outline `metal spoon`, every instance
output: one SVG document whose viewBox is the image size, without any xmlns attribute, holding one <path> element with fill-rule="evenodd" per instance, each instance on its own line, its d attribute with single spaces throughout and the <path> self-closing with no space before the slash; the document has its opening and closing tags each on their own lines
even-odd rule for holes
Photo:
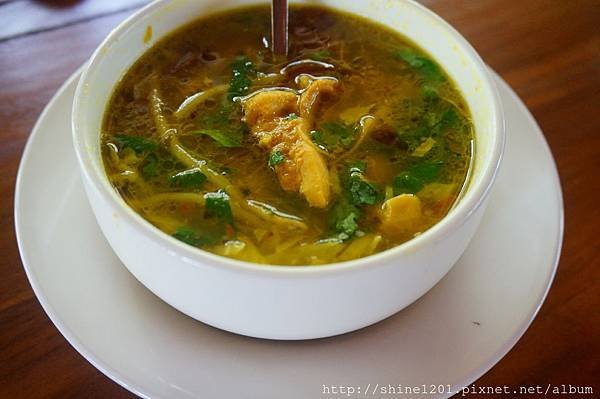
<svg viewBox="0 0 600 399">
<path fill-rule="evenodd" d="M 272 49 L 275 55 L 280 55 L 284 56 L 287 55 L 288 45 L 288 4 L 287 0 L 272 0 L 271 9 L 272 35 Z"/>
</svg>

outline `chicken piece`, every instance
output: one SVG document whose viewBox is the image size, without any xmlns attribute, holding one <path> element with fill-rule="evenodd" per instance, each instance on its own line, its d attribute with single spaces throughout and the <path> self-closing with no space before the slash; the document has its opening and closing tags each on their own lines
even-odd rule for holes
<svg viewBox="0 0 600 399">
<path fill-rule="evenodd" d="M 326 207 L 329 202 L 331 194 L 331 188 L 329 170 L 323 157 L 314 146 L 314 145 L 305 138 L 298 141 L 291 155 L 297 162 L 300 173 L 300 193 L 304 195 L 310 205 L 315 207 L 322 208 Z"/>
<path fill-rule="evenodd" d="M 262 125 L 266 123 L 273 123 L 278 118 L 284 117 L 297 111 L 298 95 L 292 91 L 280 90 L 269 90 L 263 91 L 251 96 L 243 103 L 245 115 L 244 115 L 246 123 L 250 126 Z"/>
<path fill-rule="evenodd" d="M 422 217 L 422 210 L 420 198 L 412 194 L 401 194 L 385 201 L 379 213 L 380 225 L 380 230 L 386 234 L 395 235 L 415 231 Z"/>
<path fill-rule="evenodd" d="M 305 87 L 302 93 L 301 93 L 298 105 L 300 116 L 311 119 L 315 117 L 322 103 L 332 98 L 338 94 L 340 89 L 339 82 L 337 79 L 330 77 L 323 77 L 315 78 L 308 75 L 301 75 L 298 80 L 299 84 Z"/>
<path fill-rule="evenodd" d="M 271 150 L 280 151 L 284 157 L 284 161 L 274 167 L 281 186 L 285 190 L 291 192 L 298 192 L 305 197 L 310 206 L 323 208 L 328 205 L 331 194 L 331 187 L 329 171 L 325 159 L 309 138 L 310 124 L 303 118 L 298 118 L 291 121 L 282 121 L 269 135 L 269 143 L 274 145 Z M 263 143 L 267 142 L 263 139 Z"/>
<path fill-rule="evenodd" d="M 298 105 L 302 100 L 302 96 L 286 90 L 269 90 L 256 93 L 243 102 L 244 118 L 259 145 L 270 152 L 279 151 L 284 157 L 284 161 L 274 166 L 281 186 L 285 191 L 299 193 L 305 197 L 311 207 L 325 208 L 328 204 L 331 196 L 330 177 L 328 168 L 324 158 L 310 138 L 310 132 L 312 123 L 308 117 L 311 111 L 307 108 L 305 115 L 301 115 L 294 118 L 287 118 L 291 113 L 299 113 Z M 312 89 L 312 105 L 317 104 L 319 90 Z M 315 81 L 311 81 L 303 94 L 311 88 Z"/>
</svg>

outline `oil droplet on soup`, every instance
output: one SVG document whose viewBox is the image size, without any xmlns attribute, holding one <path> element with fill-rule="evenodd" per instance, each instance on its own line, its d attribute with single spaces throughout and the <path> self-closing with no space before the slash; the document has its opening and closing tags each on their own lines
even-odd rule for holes
<svg viewBox="0 0 600 399">
<path fill-rule="evenodd" d="M 397 246 L 430 228 L 448 213 L 465 185 L 472 154 L 473 131 L 469 111 L 459 91 L 437 62 L 405 38 L 383 26 L 361 18 L 315 6 L 292 6 L 290 12 L 290 46 L 287 58 L 275 57 L 269 50 L 270 15 L 268 7 L 257 6 L 209 16 L 184 27 L 161 40 L 137 61 L 117 86 L 105 114 L 101 138 L 103 159 L 108 178 L 130 207 L 162 231 L 190 245 L 227 257 L 253 262 L 281 265 L 325 264 L 359 258 Z"/>
</svg>

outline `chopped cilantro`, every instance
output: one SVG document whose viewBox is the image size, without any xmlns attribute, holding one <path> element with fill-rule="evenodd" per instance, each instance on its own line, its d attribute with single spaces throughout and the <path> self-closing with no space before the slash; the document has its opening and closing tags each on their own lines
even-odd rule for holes
<svg viewBox="0 0 600 399">
<path fill-rule="evenodd" d="M 374 205 L 380 198 L 380 194 L 376 186 L 369 182 L 359 173 L 352 173 L 347 186 L 350 196 L 351 202 L 356 205 Z"/>
<path fill-rule="evenodd" d="M 318 146 L 325 147 L 325 141 L 324 141 L 322 133 L 319 131 L 314 130 L 310 132 L 311 138 Z"/>
<path fill-rule="evenodd" d="M 437 102 L 439 99 L 439 85 L 446 80 L 445 76 L 442 70 L 434 61 L 413 49 L 407 48 L 401 48 L 394 54 L 396 58 L 402 60 L 412 68 L 417 74 L 421 76 L 421 92 L 423 99 L 429 102 Z"/>
<path fill-rule="evenodd" d="M 419 121 L 412 127 L 401 132 L 401 137 L 409 146 L 411 152 L 415 150 L 427 137 L 440 138 L 438 141 L 441 145 L 436 147 L 437 154 L 435 157 L 433 152 L 431 152 L 429 158 L 445 159 L 444 151 L 445 135 L 451 130 L 458 130 L 466 128 L 464 120 L 454 106 L 444 104 L 443 106 L 439 106 L 429 109 L 418 116 Z"/>
<path fill-rule="evenodd" d="M 224 102 L 213 112 L 202 113 L 197 121 L 198 125 L 206 128 L 217 129 L 223 129 L 227 127 L 234 121 L 239 118 L 235 118 L 233 114 L 235 110 L 234 104 Z"/>
<path fill-rule="evenodd" d="M 169 182 L 171 186 L 175 186 L 190 189 L 199 189 L 203 184 L 207 178 L 201 171 L 196 168 L 177 173 L 169 177 Z"/>
<path fill-rule="evenodd" d="M 332 150 L 339 146 L 348 147 L 354 140 L 355 130 L 353 127 L 337 122 L 325 122 L 315 131 L 311 132 L 311 138 L 316 144 L 329 150 Z"/>
<path fill-rule="evenodd" d="M 347 125 L 340 123 L 331 122 L 325 123 L 322 127 L 324 133 L 329 135 L 333 137 L 337 137 L 338 140 L 342 145 L 347 146 L 351 144 L 354 139 L 354 128 Z"/>
<path fill-rule="evenodd" d="M 189 245 L 197 247 L 216 243 L 218 241 L 218 237 L 209 235 L 201 235 L 195 230 L 187 226 L 183 226 L 178 228 L 172 236 L 177 239 Z"/>
<path fill-rule="evenodd" d="M 157 155 L 154 153 L 150 153 L 144 160 L 141 166 L 141 172 L 142 176 L 145 180 L 149 180 L 157 176 L 158 172 L 158 167 L 159 161 Z"/>
<path fill-rule="evenodd" d="M 366 171 L 366 162 L 363 160 L 358 160 L 356 161 L 350 162 L 349 161 L 348 166 L 350 173 L 355 172 L 359 172 L 361 173 Z"/>
<path fill-rule="evenodd" d="M 343 241 L 349 239 L 355 235 L 359 229 L 358 222 L 361 216 L 361 211 L 359 206 L 370 205 L 374 204 L 382 198 L 376 186 L 366 180 L 363 175 L 366 170 L 366 163 L 363 161 L 355 161 L 348 164 L 342 179 L 344 190 L 340 198 L 331 209 L 330 215 L 330 221 L 331 229 L 335 236 L 330 239 Z"/>
<path fill-rule="evenodd" d="M 154 141 L 150 139 L 140 136 L 136 136 L 121 134 L 115 135 L 115 139 L 120 148 L 129 148 L 139 154 L 144 152 L 148 152 L 156 150 L 158 148 L 158 144 Z"/>
<path fill-rule="evenodd" d="M 460 118 L 455 108 L 451 106 L 442 114 L 438 124 L 439 129 L 442 131 L 453 128 L 457 128 L 461 123 Z"/>
<path fill-rule="evenodd" d="M 342 198 L 333 207 L 331 211 L 332 216 L 330 221 L 333 232 L 335 233 L 337 238 L 343 241 L 352 237 L 358 229 L 358 220 L 361 214 L 360 210 L 356 207 L 349 203 L 346 199 Z"/>
<path fill-rule="evenodd" d="M 436 85 L 425 82 L 421 85 L 421 93 L 424 99 L 429 100 L 437 100 L 439 97 L 439 93 L 438 89 Z"/>
<path fill-rule="evenodd" d="M 239 57 L 232 63 L 232 79 L 231 79 L 227 97 L 231 101 L 235 98 L 247 94 L 252 83 L 250 78 L 256 71 L 253 63 L 247 57 L 243 56 L 244 57 Z"/>
<path fill-rule="evenodd" d="M 336 222 L 335 227 L 338 232 L 347 236 L 347 237 L 351 237 L 355 233 L 358 228 L 358 224 L 357 221 L 359 214 L 355 212 L 352 212 L 347 214 L 341 219 Z"/>
<path fill-rule="evenodd" d="M 286 118 L 285 116 L 285 120 L 289 120 L 288 121 L 297 119 L 298 117 L 298 115 L 294 113 L 289 114 Z"/>
<path fill-rule="evenodd" d="M 215 192 L 209 192 L 204 195 L 206 211 L 208 215 L 214 216 L 230 224 L 233 224 L 233 217 L 230 205 L 230 197 L 224 190 L 219 190 Z"/>
<path fill-rule="evenodd" d="M 236 147 L 240 147 L 243 137 L 243 133 L 241 129 L 236 130 L 224 131 L 216 129 L 201 129 L 188 132 L 189 134 L 202 135 L 206 135 L 212 138 L 219 144 L 224 147 L 232 148 Z"/>
<path fill-rule="evenodd" d="M 366 170 L 366 163 L 363 161 L 355 161 L 348 164 L 347 172 L 346 176 L 343 180 L 344 186 L 351 203 L 358 206 L 365 205 L 372 205 L 379 201 L 381 197 L 378 188 L 364 177 L 364 173 Z"/>
<path fill-rule="evenodd" d="M 268 164 L 271 168 L 283 162 L 285 158 L 283 154 L 279 150 L 275 150 L 270 153 Z"/>
<path fill-rule="evenodd" d="M 239 147 L 247 130 L 246 124 L 240 121 L 241 117 L 241 110 L 239 106 L 225 101 L 213 112 L 203 113 L 196 118 L 195 122 L 197 129 L 185 133 L 190 134 L 201 134 L 206 135 L 212 138 L 220 145 L 226 147 Z"/>
<path fill-rule="evenodd" d="M 409 170 L 414 176 L 420 179 L 426 183 L 430 182 L 436 179 L 440 172 L 442 165 L 439 161 L 434 163 L 419 163 L 411 167 Z"/>
<path fill-rule="evenodd" d="M 326 49 L 322 49 L 311 54 L 310 55 L 309 57 L 313 59 L 318 61 L 322 61 L 331 57 L 331 55 L 330 51 Z"/>
<path fill-rule="evenodd" d="M 421 180 L 417 178 L 408 172 L 403 172 L 394 178 L 393 183 L 394 195 L 400 195 L 398 194 L 408 193 L 413 194 L 419 192 L 423 188 L 424 184 Z"/>
<path fill-rule="evenodd" d="M 441 170 L 442 163 L 438 162 L 432 163 L 428 162 L 426 163 L 419 163 L 412 166 L 394 178 L 393 182 L 394 194 L 397 195 L 405 193 L 409 193 L 413 194 L 419 192 L 424 186 L 424 185 L 433 181 L 437 178 Z"/>
<path fill-rule="evenodd" d="M 417 71 L 427 80 L 440 81 L 444 80 L 444 76 L 440 68 L 435 62 L 412 49 L 406 48 L 401 48 L 395 53 L 395 57 L 405 62 L 411 67 Z"/>
<path fill-rule="evenodd" d="M 179 227 L 176 231 L 172 236 L 177 239 L 183 242 L 196 247 L 200 246 L 204 244 L 204 240 L 196 232 L 196 231 L 188 227 Z"/>
</svg>

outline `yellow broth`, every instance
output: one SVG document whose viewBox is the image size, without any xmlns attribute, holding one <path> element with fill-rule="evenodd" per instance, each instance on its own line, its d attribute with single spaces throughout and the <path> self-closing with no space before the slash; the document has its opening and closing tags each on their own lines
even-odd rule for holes
<svg viewBox="0 0 600 399">
<path fill-rule="evenodd" d="M 397 246 L 431 227 L 446 215 L 456 201 L 466 181 L 472 154 L 472 126 L 468 109 L 456 86 L 431 57 L 393 30 L 367 20 L 321 7 L 292 6 L 290 12 L 290 44 L 288 57 L 274 57 L 269 49 L 270 15 L 267 6 L 252 6 L 209 16 L 173 32 L 143 55 L 119 82 L 105 113 L 102 135 L 102 154 L 108 178 L 127 203 L 138 213 L 162 231 L 186 243 L 220 255 L 252 262 L 285 265 L 323 264 L 359 258 Z M 284 164 L 299 167 L 287 152 L 261 146 L 243 114 L 252 95 L 270 90 L 288 91 L 302 98 L 302 78 L 310 84 L 322 77 L 335 78 L 337 94 L 320 105 L 306 123 L 311 133 L 302 136 L 307 149 L 322 159 L 328 171 L 326 205 L 312 206 L 300 192 L 282 188 L 280 172 Z M 291 126 L 298 115 L 292 112 L 268 122 Z"/>
</svg>

